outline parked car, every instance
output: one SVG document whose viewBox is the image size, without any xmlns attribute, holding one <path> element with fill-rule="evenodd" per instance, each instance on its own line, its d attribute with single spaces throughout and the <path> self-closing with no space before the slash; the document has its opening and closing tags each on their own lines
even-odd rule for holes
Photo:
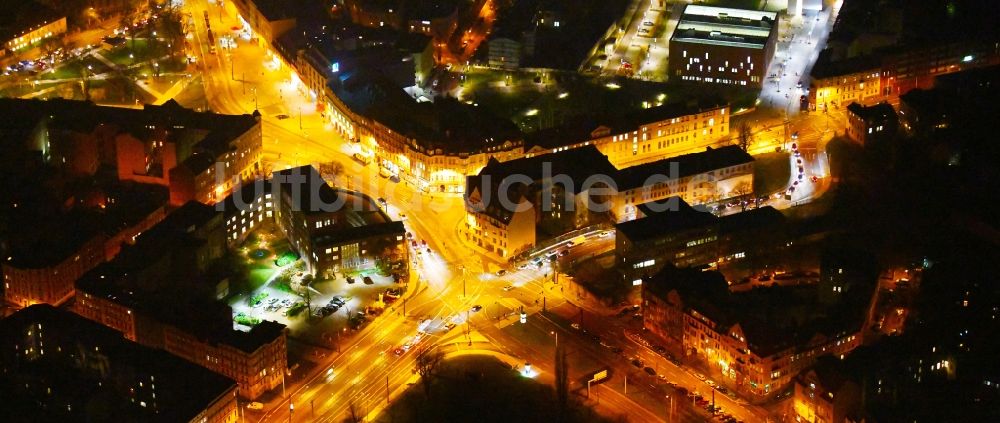
<svg viewBox="0 0 1000 423">
<path fill-rule="evenodd" d="M 481 305 L 474 305 L 471 309 L 472 312 L 477 312 L 483 309 Z"/>
<path fill-rule="evenodd" d="M 514 286 L 510 285 L 508 285 L 503 288 L 503 291 L 507 292 L 513 290 L 514 288 Z"/>
<path fill-rule="evenodd" d="M 374 281 L 369 276 L 365 276 L 363 279 L 364 284 L 369 285 L 375 284 L 374 283 Z"/>
<path fill-rule="evenodd" d="M 261 410 L 264 408 L 262 403 L 260 402 L 252 402 L 247 405 L 248 410 L 249 409 L 256 410 Z"/>
<path fill-rule="evenodd" d="M 656 370 L 651 367 L 648 366 L 643 369 L 648 375 L 655 376 L 656 374 Z"/>
</svg>

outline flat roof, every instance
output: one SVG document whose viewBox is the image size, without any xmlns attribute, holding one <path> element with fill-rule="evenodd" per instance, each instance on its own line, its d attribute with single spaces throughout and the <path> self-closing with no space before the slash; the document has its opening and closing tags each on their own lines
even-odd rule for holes
<svg viewBox="0 0 1000 423">
<path fill-rule="evenodd" d="M 751 48 L 763 48 L 772 32 L 776 30 L 778 16 L 776 12 L 692 5 L 687 5 L 672 36 L 671 41 L 718 45 Z"/>
</svg>

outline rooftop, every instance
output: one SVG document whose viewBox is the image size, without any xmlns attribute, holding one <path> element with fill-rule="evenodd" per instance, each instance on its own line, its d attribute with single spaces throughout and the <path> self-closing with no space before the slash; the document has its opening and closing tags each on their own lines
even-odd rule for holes
<svg viewBox="0 0 1000 423">
<path fill-rule="evenodd" d="M 536 146 L 548 149 L 571 145 L 583 142 L 610 134 L 619 134 L 634 131 L 643 125 L 672 118 L 695 114 L 708 110 L 727 106 L 722 100 L 700 100 L 696 102 L 676 102 L 646 109 L 633 110 L 624 114 L 607 113 L 599 116 L 587 115 L 571 118 L 569 123 L 558 127 L 548 128 L 525 135 L 526 149 Z"/>
<path fill-rule="evenodd" d="M 679 21 L 671 41 L 754 48 L 759 49 L 764 48 L 771 33 L 777 29 L 777 13 L 773 12 L 717 7 L 694 5 L 687 5 Z"/>
<path fill-rule="evenodd" d="M 130 133 L 141 139 L 149 138 L 152 131 L 150 125 L 167 132 L 165 141 L 186 144 L 193 154 L 188 157 L 177 157 L 182 160 L 181 166 L 186 166 L 194 173 L 199 173 L 215 162 L 217 157 L 229 152 L 230 142 L 258 125 L 256 117 L 249 115 L 226 115 L 196 111 L 182 107 L 175 100 L 169 100 L 160 106 L 147 104 L 141 109 L 99 106 L 91 102 L 59 99 L 45 100 L 30 100 L 3 98 L 0 102 L 0 115 L 11 115 L 10 121 L 19 121 L 23 128 L 32 128 L 44 119 L 50 120 L 49 127 L 91 134 L 97 127 L 113 125 L 118 132 Z"/>
<path fill-rule="evenodd" d="M 374 120 L 411 139 L 411 147 L 428 155 L 443 154 L 458 155 L 508 149 L 521 143 L 522 134 L 516 125 L 509 120 L 497 117 L 482 109 L 448 98 L 440 98 L 432 102 L 419 103 L 385 76 L 368 69 L 360 69 L 353 74 L 345 76 L 344 81 L 334 80 L 330 84 L 337 96 L 355 112 Z"/>
<path fill-rule="evenodd" d="M 617 224 L 616 228 L 618 232 L 624 235 L 633 242 L 661 237 L 668 233 L 692 229 L 702 228 L 716 223 L 716 217 L 710 213 L 698 210 L 690 206 L 679 197 L 675 196 L 656 202 L 656 208 L 649 203 L 638 206 L 646 217 Z"/>
<path fill-rule="evenodd" d="M 892 106 L 892 105 L 884 101 L 872 106 L 866 106 L 853 102 L 847 107 L 848 111 L 865 121 L 883 121 L 892 119 L 896 119 L 896 113 Z"/>
<path fill-rule="evenodd" d="M 355 191 L 331 187 L 311 165 L 307 165 L 275 172 L 271 180 L 258 180 L 251 184 L 244 185 L 242 189 L 229 196 L 223 203 L 226 213 L 233 213 L 243 205 L 248 205 L 261 195 L 272 192 L 274 198 L 288 197 L 292 211 L 301 211 L 307 214 L 331 213 L 336 215 L 333 224 L 309 231 L 317 245 L 336 244 L 342 241 L 382 234 L 401 234 L 405 232 L 402 222 L 394 221 L 368 195 Z M 237 204 L 237 200 L 241 200 L 243 204 Z"/>
<path fill-rule="evenodd" d="M 837 60 L 833 58 L 833 50 L 827 49 L 820 53 L 809 75 L 814 79 L 828 78 L 848 75 L 861 72 L 878 72 L 881 68 L 881 57 L 874 55 L 867 55 Z"/>
<path fill-rule="evenodd" d="M 506 198 L 516 204 L 540 183 L 560 182 L 573 184 L 566 189 L 575 190 L 583 185 L 590 177 L 592 182 L 599 182 L 591 177 L 604 178 L 607 182 L 617 174 L 617 170 L 597 148 L 591 145 L 558 153 L 552 153 L 517 159 L 505 162 L 491 158 L 485 167 L 476 175 L 467 177 L 467 195 L 478 189 L 486 203 L 482 212 L 504 222 L 508 222 L 513 214 L 513 210 L 507 210 L 497 198 L 501 188 L 506 188 Z M 524 181 L 532 181 L 526 185 Z"/>
<path fill-rule="evenodd" d="M 754 158 L 736 145 L 732 145 L 714 149 L 710 147 L 703 152 L 686 154 L 649 163 L 633 166 L 620 170 L 615 180 L 620 191 L 638 188 L 648 185 L 649 178 L 654 175 L 660 175 L 674 178 L 674 168 L 677 172 L 676 176 L 678 184 L 680 178 L 688 177 L 723 168 L 745 164 L 753 162 Z"/>
<path fill-rule="evenodd" d="M 781 286 L 752 289 L 748 291 L 732 292 L 728 290 L 728 284 L 720 273 L 689 268 L 679 269 L 667 264 L 661 272 L 646 279 L 643 283 L 644 291 L 661 298 L 674 289 L 680 295 L 685 311 L 694 312 L 711 320 L 716 324 L 715 331 L 721 334 L 728 334 L 737 324 L 742 331 L 749 347 L 758 357 L 765 357 L 790 348 L 804 348 L 817 339 L 838 337 L 861 329 L 864 324 L 867 306 L 875 287 L 875 280 L 848 290 L 842 301 L 832 304 L 821 303 L 818 298 L 817 286 Z"/>
<path fill-rule="evenodd" d="M 4 11 L 0 15 L 0 44 L 5 43 L 23 34 L 64 17 L 65 16 L 44 5 L 30 0 L 0 0 L 0 10 Z"/>
<path fill-rule="evenodd" d="M 206 294 L 199 294 L 223 276 L 200 272 L 177 258 L 197 252 L 197 248 L 211 241 L 212 234 L 223 234 L 221 225 L 212 225 L 212 221 L 217 219 L 221 222 L 220 213 L 214 207 L 191 201 L 167 216 L 164 220 L 138 237 L 135 244 L 127 247 L 111 261 L 104 263 L 87 273 L 76 282 L 77 289 L 93 296 L 107 299 L 145 314 L 158 321 L 171 325 L 209 341 L 226 344 L 251 353 L 282 334 L 284 326 L 273 322 L 263 322 L 249 332 L 233 331 L 230 307 L 214 299 L 214 290 Z"/>
<path fill-rule="evenodd" d="M 233 380 L 159 350 L 149 348 L 127 340 L 118 332 L 67 311 L 40 303 L 23 309 L 0 321 L 0 363 L 4 376 L 0 381 L 0 395 L 9 400 L 0 413 L 0 421 L 23 421 L 27 415 L 38 421 L 84 421 L 95 417 L 87 413 L 102 407 L 114 411 L 115 417 L 127 421 L 171 422 L 192 421 L 203 411 L 225 395 L 233 395 L 236 385 Z M 22 350 L 25 341 L 32 343 L 37 341 L 38 355 Z M 101 371 L 94 371 L 94 365 L 100 365 Z"/>
</svg>

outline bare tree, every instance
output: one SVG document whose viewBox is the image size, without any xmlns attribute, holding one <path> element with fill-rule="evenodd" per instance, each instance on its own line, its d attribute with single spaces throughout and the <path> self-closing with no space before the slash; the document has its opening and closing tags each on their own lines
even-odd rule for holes
<svg viewBox="0 0 1000 423">
<path fill-rule="evenodd" d="M 440 369 L 440 365 L 443 355 L 435 349 L 421 351 L 417 357 L 415 367 L 416 373 L 420 375 L 420 382 L 424 390 L 425 395 L 429 400 L 430 396 L 431 386 L 438 374 Z"/>
<path fill-rule="evenodd" d="M 754 136 L 752 133 L 752 128 L 749 122 L 745 120 L 742 120 L 738 127 L 738 138 L 737 143 L 741 149 L 747 152 L 754 141 Z"/>
<path fill-rule="evenodd" d="M 345 418 L 345 423 L 360 423 L 363 421 L 363 417 L 360 412 L 357 405 L 354 400 L 351 400 L 348 405 L 348 415 L 346 419 Z"/>
<path fill-rule="evenodd" d="M 747 208 L 750 203 L 751 196 L 753 195 L 753 189 L 751 184 L 747 182 L 741 182 L 731 191 L 731 195 L 736 198 L 739 202 L 742 211 L 746 211 Z"/>
</svg>

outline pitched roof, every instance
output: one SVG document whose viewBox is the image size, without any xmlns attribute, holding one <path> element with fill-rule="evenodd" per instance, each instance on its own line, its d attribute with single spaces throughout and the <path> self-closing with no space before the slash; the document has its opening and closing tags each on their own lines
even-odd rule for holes
<svg viewBox="0 0 1000 423">
<path fill-rule="evenodd" d="M 714 149 L 710 147 L 703 152 L 686 154 L 649 163 L 628 167 L 619 171 L 615 179 L 619 190 L 623 191 L 648 185 L 649 177 L 656 175 L 679 179 L 708 172 L 718 169 L 750 163 L 754 161 L 753 157 L 734 144 L 732 145 Z"/>
</svg>

